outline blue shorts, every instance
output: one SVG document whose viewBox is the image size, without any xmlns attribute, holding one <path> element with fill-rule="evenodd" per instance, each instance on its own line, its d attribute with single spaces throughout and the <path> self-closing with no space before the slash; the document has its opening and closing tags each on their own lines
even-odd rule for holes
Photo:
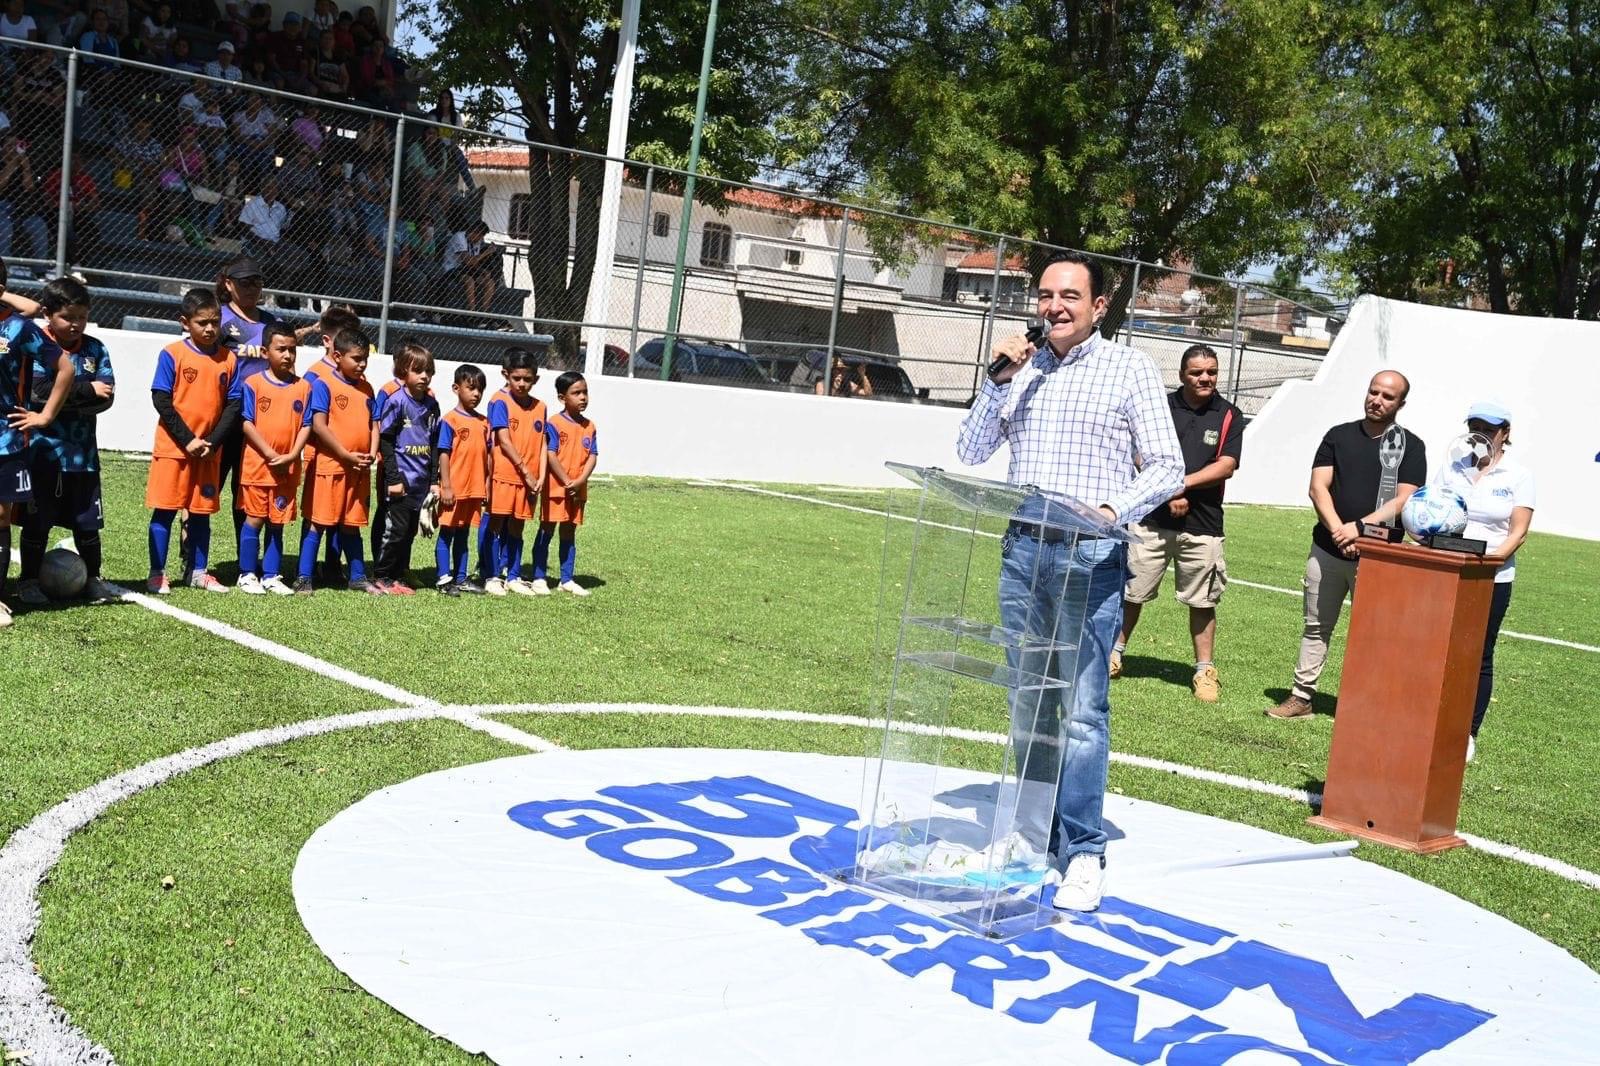
<svg viewBox="0 0 1600 1066">
<path fill-rule="evenodd" d="M 23 503 L 30 501 L 33 497 L 31 472 L 25 455 L 15 454 L 0 457 L 0 504 Z"/>
<path fill-rule="evenodd" d="M 36 456 L 31 465 L 33 488 L 32 501 L 23 524 L 31 528 L 46 529 L 57 527 L 79 531 L 100 530 L 104 525 L 100 472 L 96 471 L 62 472 L 51 457 Z"/>
</svg>

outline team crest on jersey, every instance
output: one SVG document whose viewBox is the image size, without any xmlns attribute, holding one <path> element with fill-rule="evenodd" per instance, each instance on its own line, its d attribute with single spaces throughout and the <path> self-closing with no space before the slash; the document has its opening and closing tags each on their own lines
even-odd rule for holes
<svg viewBox="0 0 1600 1066">
<path fill-rule="evenodd" d="M 339 395 L 334 399 L 334 403 L 341 411 L 347 409 L 348 405 L 348 397 L 344 395 Z"/>
<path fill-rule="evenodd" d="M 540 420 L 535 420 L 534 425 L 534 432 L 538 433 L 543 432 L 545 427 L 543 422 Z"/>
<path fill-rule="evenodd" d="M 93 357 L 85 357 L 80 360 L 80 369 L 86 374 L 93 374 L 97 368 L 97 360 Z"/>
<path fill-rule="evenodd" d="M 0 335 L 0 357 L 9 353 L 10 343 L 9 338 L 2 335 Z"/>
<path fill-rule="evenodd" d="M 594 451 L 595 440 L 593 436 L 582 437 L 581 442 L 584 449 L 591 452 Z"/>
<path fill-rule="evenodd" d="M 1206 430 L 1203 435 L 1203 440 L 1206 445 L 1213 446 L 1219 442 L 1219 431 L 1215 430 Z"/>
<path fill-rule="evenodd" d="M 259 399 L 258 404 L 259 408 L 262 412 L 266 412 L 270 410 L 272 403 L 271 398 L 263 396 Z"/>
<path fill-rule="evenodd" d="M 288 504 L 288 498 L 282 495 L 279 495 L 274 498 L 274 503 L 275 507 L 281 510 L 286 508 Z"/>
<path fill-rule="evenodd" d="M 292 404 L 292 410 L 296 413 L 301 413 L 303 410 L 303 402 L 297 398 Z"/>
<path fill-rule="evenodd" d="M 187 367 L 182 372 L 182 376 L 185 382 L 189 384 L 193 384 L 197 380 L 198 372 L 194 367 Z"/>
<path fill-rule="evenodd" d="M 515 417 L 511 417 L 509 420 L 509 427 L 512 431 L 516 431 L 519 427 L 519 419 Z"/>
<path fill-rule="evenodd" d="M 217 490 L 215 485 L 209 484 L 203 484 L 200 488 L 201 496 L 206 499 L 211 499 L 215 497 Z"/>
</svg>

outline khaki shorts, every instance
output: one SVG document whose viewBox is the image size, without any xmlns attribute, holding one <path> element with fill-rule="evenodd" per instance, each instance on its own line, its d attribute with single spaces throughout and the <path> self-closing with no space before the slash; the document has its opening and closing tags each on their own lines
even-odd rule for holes
<svg viewBox="0 0 1600 1066">
<path fill-rule="evenodd" d="M 1179 602 L 1198 608 L 1212 608 L 1220 602 L 1227 582 L 1222 536 L 1198 535 L 1136 525 L 1131 528 L 1140 539 L 1129 548 L 1130 577 L 1123 596 L 1128 602 L 1139 604 L 1149 603 L 1157 597 L 1163 577 L 1169 565 L 1175 563 L 1177 598 Z"/>
</svg>

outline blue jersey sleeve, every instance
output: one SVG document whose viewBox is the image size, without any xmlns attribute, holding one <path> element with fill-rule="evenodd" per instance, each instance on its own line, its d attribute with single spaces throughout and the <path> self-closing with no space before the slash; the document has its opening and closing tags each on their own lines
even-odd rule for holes
<svg viewBox="0 0 1600 1066">
<path fill-rule="evenodd" d="M 381 398 L 375 398 L 368 402 L 373 411 L 375 417 L 379 422 L 381 431 L 387 433 L 398 423 L 403 422 L 405 417 L 405 405 L 400 403 L 387 403 Z"/>
<path fill-rule="evenodd" d="M 255 387 L 250 382 L 241 387 L 241 398 L 242 404 L 241 411 L 243 420 L 249 422 L 255 422 L 257 417 L 256 396 Z"/>
<path fill-rule="evenodd" d="M 313 414 L 320 413 L 327 415 L 331 410 L 331 393 L 326 383 L 319 378 L 311 378 L 311 400 L 307 406 L 302 425 L 312 425 Z"/>
<path fill-rule="evenodd" d="M 489 407 L 489 428 L 491 433 L 501 429 L 509 429 L 510 424 L 508 407 L 506 401 L 502 399 L 497 399 L 492 401 Z"/>
<path fill-rule="evenodd" d="M 584 446 L 590 455 L 598 456 L 598 438 L 597 429 L 591 428 L 590 432 L 583 439 Z"/>
<path fill-rule="evenodd" d="M 455 436 L 452 424 L 447 421 L 441 421 L 439 425 L 437 447 L 444 452 L 452 451 Z"/>
<path fill-rule="evenodd" d="M 242 401 L 243 395 L 243 377 L 236 362 L 225 398 L 225 402 Z"/>
<path fill-rule="evenodd" d="M 552 422 L 547 421 L 544 425 L 544 433 L 547 449 L 552 452 L 559 450 L 560 444 L 559 434 Z"/>
<path fill-rule="evenodd" d="M 369 397 L 366 402 L 370 421 L 379 421 L 379 401 L 374 397 Z"/>
<path fill-rule="evenodd" d="M 163 349 L 158 355 L 156 368 L 151 388 L 154 391 L 173 392 L 175 385 L 175 364 L 171 354 Z"/>
</svg>

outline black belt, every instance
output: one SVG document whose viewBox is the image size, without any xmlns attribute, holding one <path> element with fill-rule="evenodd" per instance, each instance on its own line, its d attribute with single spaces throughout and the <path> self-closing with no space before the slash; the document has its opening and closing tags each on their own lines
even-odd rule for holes
<svg viewBox="0 0 1600 1066">
<path fill-rule="evenodd" d="M 1046 544 L 1060 543 L 1071 537 L 1081 540 L 1095 540 L 1104 539 L 1102 535 L 1086 533 L 1074 533 L 1055 527 L 1045 527 L 1037 524 L 1011 520 L 1008 525 L 1008 533 L 1036 540 Z"/>
</svg>

